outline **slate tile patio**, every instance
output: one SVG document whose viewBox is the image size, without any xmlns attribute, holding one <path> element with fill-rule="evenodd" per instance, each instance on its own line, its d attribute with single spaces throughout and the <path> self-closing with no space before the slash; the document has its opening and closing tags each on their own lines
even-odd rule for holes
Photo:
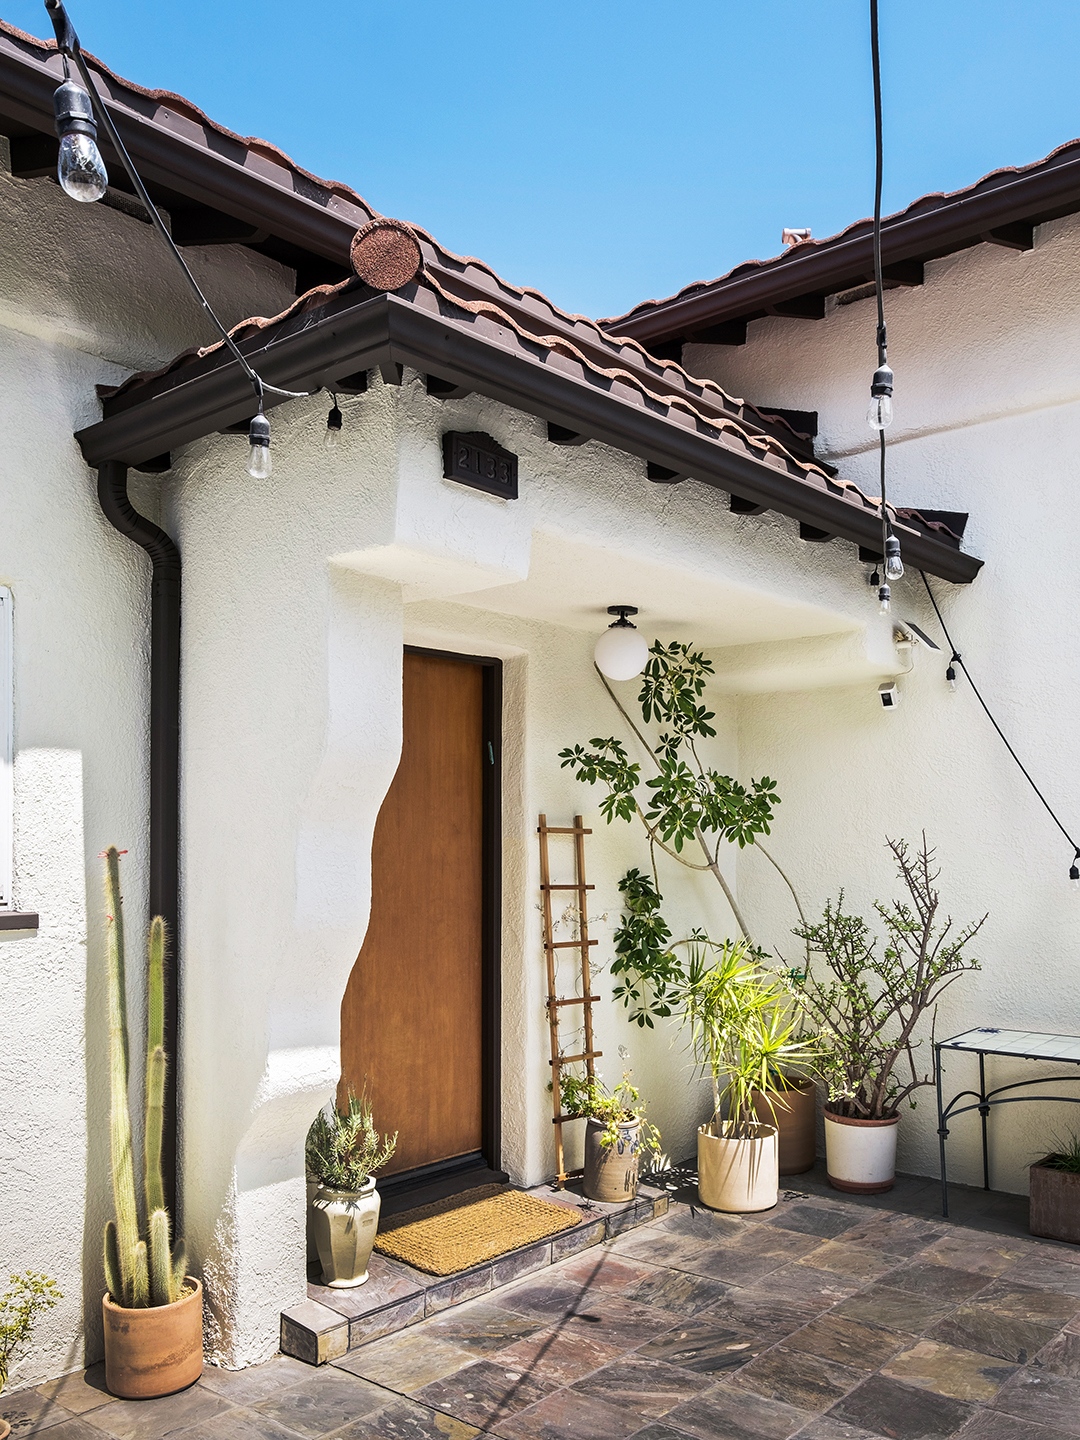
<svg viewBox="0 0 1080 1440">
<path fill-rule="evenodd" d="M 369 1341 L 318 1368 L 284 1356 L 238 1373 L 213 1368 L 185 1393 L 152 1402 L 119 1402 L 104 1391 L 101 1366 L 0 1400 L 15 1437 L 42 1435 L 55 1440 L 466 1440 L 479 1435 L 516 1440 L 947 1440 L 1080 1440 L 1080 1249 L 854 1201 L 808 1190 L 786 1192 L 774 1212 L 736 1219 L 681 1203 L 634 1231 L 609 1233 L 603 1243 L 527 1273 L 465 1301 L 429 1312 L 407 1328 Z M 394 1273 L 379 1277 L 390 1304 L 403 1303 Z"/>
</svg>

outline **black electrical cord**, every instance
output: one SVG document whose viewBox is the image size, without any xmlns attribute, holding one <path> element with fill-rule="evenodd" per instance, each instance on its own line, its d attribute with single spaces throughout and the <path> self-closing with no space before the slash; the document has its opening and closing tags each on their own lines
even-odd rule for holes
<svg viewBox="0 0 1080 1440">
<path fill-rule="evenodd" d="M 951 653 L 950 666 L 959 665 L 968 681 L 978 702 L 1011 756 L 1061 833 L 1075 849 L 1075 859 L 1080 859 L 1080 847 L 1061 821 L 1018 756 L 985 702 L 949 632 L 925 572 L 920 571 L 926 590 Z"/>
<path fill-rule="evenodd" d="M 69 75 L 69 59 L 75 64 L 99 121 L 103 126 L 151 221 L 176 260 L 203 309 L 253 386 L 262 412 L 264 392 L 286 398 L 305 398 L 318 392 L 294 392 L 270 385 L 255 372 L 215 313 L 171 236 L 135 168 L 106 108 L 100 98 L 82 54 L 79 40 L 61 0 L 43 0 L 55 30 L 58 49 L 63 58 L 65 78 Z"/>
</svg>

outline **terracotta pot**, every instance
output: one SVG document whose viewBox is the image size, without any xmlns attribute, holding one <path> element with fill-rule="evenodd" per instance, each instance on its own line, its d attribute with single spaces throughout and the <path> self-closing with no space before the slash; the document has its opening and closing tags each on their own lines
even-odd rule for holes
<svg viewBox="0 0 1080 1440">
<path fill-rule="evenodd" d="M 710 1208 L 731 1213 L 750 1213 L 771 1208 L 777 1204 L 779 1198 L 777 1128 L 768 1124 L 753 1124 L 750 1137 L 738 1138 L 728 1134 L 728 1122 L 700 1126 L 698 1132 L 698 1192 L 701 1203 Z"/>
<path fill-rule="evenodd" d="M 107 1293 L 103 1298 L 106 1386 L 111 1393 L 122 1398 L 139 1399 L 166 1396 L 188 1387 L 198 1379 L 203 1369 L 202 1287 L 198 1280 L 187 1276 L 186 1284 L 194 1291 L 170 1305 L 133 1310 L 115 1305 Z"/>
<path fill-rule="evenodd" d="M 1080 1173 L 1062 1171 L 1047 1165 L 1052 1156 L 1047 1156 L 1030 1167 L 1029 1231 L 1034 1235 L 1080 1245 Z"/>
<path fill-rule="evenodd" d="M 816 1086 L 811 1079 L 796 1082 L 791 1089 L 755 1092 L 754 1104 L 755 1112 L 762 1123 L 776 1126 L 778 1133 L 779 1176 L 803 1174 L 812 1169 L 816 1160 Z"/>
<path fill-rule="evenodd" d="M 588 1116 L 586 1124 L 583 1191 L 587 1198 L 603 1202 L 616 1203 L 633 1199 L 637 1191 L 640 1150 L 640 1124 L 637 1120 L 617 1126 L 617 1140 L 609 1146 L 601 1143 L 605 1123 Z"/>
<path fill-rule="evenodd" d="M 824 1113 L 826 1141 L 827 1177 L 831 1186 L 846 1193 L 865 1194 L 882 1193 L 892 1189 L 895 1182 L 895 1164 L 898 1116 L 881 1120 L 866 1120 L 833 1115 L 826 1106 Z"/>
<path fill-rule="evenodd" d="M 11 1433 L 11 1429 L 10 1424 L 6 1421 L 0 1418 L 0 1440 L 7 1440 L 7 1438 Z"/>
<path fill-rule="evenodd" d="M 367 1269 L 377 1231 L 381 1202 L 373 1178 L 360 1192 L 339 1191 L 320 1185 L 313 1202 L 311 1222 L 322 1271 L 322 1283 L 333 1288 L 354 1288 L 367 1282 Z"/>
</svg>

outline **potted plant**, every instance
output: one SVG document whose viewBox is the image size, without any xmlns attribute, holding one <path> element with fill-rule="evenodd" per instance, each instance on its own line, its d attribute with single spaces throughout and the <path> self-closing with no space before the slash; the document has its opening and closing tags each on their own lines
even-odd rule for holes
<svg viewBox="0 0 1080 1440">
<path fill-rule="evenodd" d="M 754 1091 L 754 1108 L 759 1120 L 777 1125 L 778 1170 L 781 1177 L 805 1173 L 813 1168 L 816 1161 L 816 1137 L 817 1089 L 815 1079 L 794 1069 L 772 1068 L 769 1073 L 767 1089 Z"/>
<path fill-rule="evenodd" d="M 610 1203 L 631 1200 L 636 1196 L 641 1155 L 660 1152 L 660 1134 L 645 1117 L 645 1106 L 631 1080 L 631 1072 L 625 1070 L 619 1085 L 609 1093 L 599 1076 L 578 1078 L 567 1074 L 560 1083 L 560 1098 L 568 1115 L 586 1117 L 583 1191 L 589 1199 Z"/>
<path fill-rule="evenodd" d="M 836 902 L 827 901 L 821 921 L 793 931 L 808 945 L 806 972 L 791 972 L 815 1026 L 828 1038 L 823 1068 L 828 1090 L 825 1113 L 828 1179 L 834 1188 L 851 1193 L 880 1193 L 894 1184 L 897 1126 L 904 1101 L 914 1108 L 913 1092 L 934 1083 L 933 1073 L 920 1073 L 915 1053 L 924 1040 L 916 1032 L 929 1019 L 932 1052 L 936 1006 L 943 992 L 964 972 L 981 968 L 965 951 L 987 917 L 954 931 L 951 918 L 939 923 L 938 871 L 924 835 L 920 851 L 912 856 L 906 841 L 887 841 L 910 899 L 874 904 L 886 932 L 882 944 L 862 917 L 844 913 L 842 890 Z M 810 957 L 816 953 L 824 959 L 824 973 L 814 974 Z"/>
<path fill-rule="evenodd" d="M 383 1140 L 374 1127 L 371 1108 L 365 1095 L 357 1096 L 350 1086 L 344 1112 L 331 1102 L 316 1118 L 305 1141 L 307 1173 L 318 1185 L 312 1204 L 311 1224 L 322 1271 L 322 1283 L 335 1288 L 351 1288 L 364 1284 L 368 1278 L 367 1269 L 377 1231 L 381 1203 L 372 1173 L 386 1165 L 396 1150 L 397 1133 Z"/>
<path fill-rule="evenodd" d="M 710 1208 L 743 1214 L 768 1209 L 777 1204 L 779 1163 L 775 1116 L 762 1121 L 755 1105 L 764 1099 L 772 1109 L 771 1087 L 782 1066 L 802 1066 L 812 1062 L 817 1042 L 801 1034 L 804 1019 L 782 973 L 762 967 L 745 941 L 715 946 L 700 934 L 690 959 L 683 1011 L 697 1061 L 713 1083 L 713 1116 L 698 1132 L 699 1199 Z M 718 956 L 709 966 L 704 957 L 711 948 Z"/>
<path fill-rule="evenodd" d="M 1066 1141 L 1057 1140 L 1055 1150 L 1033 1164 L 1030 1168 L 1029 1229 L 1033 1235 L 1080 1245 L 1080 1137 L 1073 1133 Z"/>
<path fill-rule="evenodd" d="M 41 1311 L 52 1307 L 63 1297 L 55 1282 L 46 1275 L 28 1271 L 23 1274 L 9 1275 L 9 1287 L 0 1297 L 0 1395 L 6 1387 L 14 1352 L 28 1341 L 34 1323 Z M 10 1424 L 0 1417 L 0 1440 L 5 1440 L 11 1430 Z"/>
<path fill-rule="evenodd" d="M 105 1226 L 104 1258 L 107 1293 L 103 1296 L 106 1384 L 111 1393 L 124 1398 L 150 1398 L 171 1394 L 192 1384 L 203 1372 L 201 1282 L 186 1273 L 186 1251 L 182 1240 L 172 1245 L 161 1163 L 166 1056 L 163 1043 L 165 926 L 161 917 L 153 918 L 149 935 L 147 985 L 148 1039 L 145 1082 L 144 1159 L 146 1238 L 141 1237 L 136 1203 L 131 1126 L 128 1102 L 128 1038 L 126 1010 L 124 936 L 118 850 L 112 845 L 105 853 L 105 871 L 110 1039 L 110 1140 L 115 1219 Z"/>
</svg>

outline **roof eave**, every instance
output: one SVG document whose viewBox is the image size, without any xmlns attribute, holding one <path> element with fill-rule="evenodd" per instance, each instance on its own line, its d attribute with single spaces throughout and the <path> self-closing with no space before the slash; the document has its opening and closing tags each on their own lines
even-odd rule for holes
<svg viewBox="0 0 1080 1440">
<path fill-rule="evenodd" d="M 709 435 L 705 421 L 683 424 L 622 398 L 604 383 L 577 378 L 523 352 L 509 350 L 473 328 L 391 295 L 367 299 L 279 337 L 256 336 L 240 345 L 266 382 L 291 389 L 309 389 L 385 363 L 409 365 L 678 473 L 749 500 L 855 544 L 880 550 L 880 520 L 877 511 L 810 484 L 780 468 L 737 453 Z M 76 435 L 88 464 L 95 467 L 112 460 L 134 465 L 246 419 L 252 412 L 251 389 L 238 367 L 218 352 L 146 385 L 147 395 Z M 954 583 L 970 583 L 983 562 L 911 527 L 897 523 L 908 564 Z"/>
</svg>

